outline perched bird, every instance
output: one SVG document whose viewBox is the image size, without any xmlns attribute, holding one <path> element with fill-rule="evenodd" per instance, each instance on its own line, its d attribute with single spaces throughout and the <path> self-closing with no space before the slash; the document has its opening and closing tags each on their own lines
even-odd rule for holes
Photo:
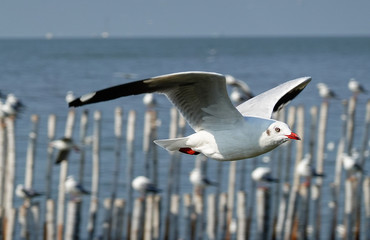
<svg viewBox="0 0 370 240">
<path fill-rule="evenodd" d="M 324 174 L 320 173 L 318 173 L 312 165 L 311 162 L 311 156 L 310 154 L 306 154 L 305 158 L 303 158 L 297 166 L 296 170 L 299 175 L 303 177 L 324 177 Z"/>
<path fill-rule="evenodd" d="M 17 197 L 25 199 L 29 199 L 43 195 L 43 194 L 32 189 L 25 188 L 22 184 L 18 184 L 16 188 L 16 189 L 15 193 Z"/>
<path fill-rule="evenodd" d="M 240 91 L 244 94 L 242 95 L 248 99 L 255 97 L 251 90 L 249 86 L 243 81 L 239 80 L 232 76 L 232 75 L 227 74 L 225 75 L 226 83 L 227 85 L 231 86 L 240 90 Z"/>
<path fill-rule="evenodd" d="M 80 197 L 81 195 L 85 195 L 90 194 L 90 192 L 84 188 L 81 184 L 76 181 L 72 175 L 69 175 L 65 181 L 65 192 L 69 194 L 73 197 Z"/>
<path fill-rule="evenodd" d="M 230 98 L 234 104 L 238 105 L 248 100 L 249 99 L 250 99 L 249 97 L 244 95 L 238 88 L 234 87 L 231 92 L 230 97 Z"/>
<path fill-rule="evenodd" d="M 141 194 L 152 193 L 157 193 L 161 192 L 161 189 L 157 188 L 152 182 L 150 179 L 144 176 L 139 176 L 132 180 L 132 188 L 141 193 Z"/>
<path fill-rule="evenodd" d="M 362 85 L 357 81 L 353 78 L 351 78 L 348 83 L 348 87 L 351 92 L 352 90 L 352 93 L 356 95 L 360 93 L 366 93 L 366 91 Z"/>
<path fill-rule="evenodd" d="M 65 100 L 68 104 L 69 103 L 72 102 L 75 98 L 73 91 L 69 91 L 66 93 Z"/>
<path fill-rule="evenodd" d="M 2 104 L 1 109 L 2 113 L 6 116 L 15 116 L 23 110 L 24 106 L 24 105 L 14 94 L 10 93 L 11 94 L 8 94 L 6 99 L 4 103 Z"/>
<path fill-rule="evenodd" d="M 321 97 L 325 99 L 329 99 L 333 98 L 337 99 L 338 98 L 334 91 L 329 88 L 325 83 L 318 83 L 317 85 L 317 89 L 318 87 L 320 97 Z"/>
<path fill-rule="evenodd" d="M 343 152 L 342 157 L 343 166 L 346 171 L 353 172 L 362 172 L 363 170 L 361 166 L 356 162 L 357 158 L 355 156 L 351 156 Z"/>
<path fill-rule="evenodd" d="M 157 102 L 155 98 L 153 93 L 148 93 L 146 94 L 145 94 L 143 98 L 143 102 L 146 106 L 148 109 L 153 108 L 156 106 Z"/>
<path fill-rule="evenodd" d="M 254 181 L 261 182 L 278 182 L 278 179 L 272 177 L 271 173 L 271 169 L 267 167 L 257 167 L 251 174 L 251 176 Z"/>
<path fill-rule="evenodd" d="M 63 138 L 51 141 L 49 144 L 49 146 L 59 150 L 55 163 L 58 164 L 64 160 L 66 160 L 68 157 L 71 150 L 72 149 L 76 150 L 74 151 L 79 151 L 79 147 L 75 144 L 71 138 L 69 138 L 63 137 Z"/>
<path fill-rule="evenodd" d="M 289 81 L 248 100 L 235 108 L 227 94 L 225 76 L 217 73 L 201 72 L 180 72 L 156 77 L 120 85 L 83 95 L 70 103 L 69 107 L 76 107 L 84 105 L 131 95 L 135 95 L 143 93 L 157 92 L 165 94 L 181 113 L 196 133 L 186 137 L 160 140 L 153 141 L 158 145 L 170 151 L 179 151 L 183 153 L 194 155 L 201 153 L 210 158 L 225 161 L 237 160 L 254 157 L 270 151 L 290 139 L 299 140 L 298 134 L 292 132 L 286 123 L 271 119 L 271 115 L 277 111 L 301 92 L 310 81 L 309 77 L 300 78 L 295 80 Z"/>
<path fill-rule="evenodd" d="M 215 186 L 218 184 L 215 182 L 211 181 L 203 175 L 202 171 L 199 168 L 195 168 L 190 172 L 189 179 L 192 184 L 196 187 L 205 188 L 203 187 L 211 186 Z"/>
</svg>

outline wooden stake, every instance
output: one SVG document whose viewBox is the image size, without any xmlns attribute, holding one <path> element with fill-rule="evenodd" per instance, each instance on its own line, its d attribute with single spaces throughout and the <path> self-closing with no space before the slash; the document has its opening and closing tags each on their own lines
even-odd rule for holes
<svg viewBox="0 0 370 240">
<path fill-rule="evenodd" d="M 99 200 L 99 187 L 100 165 L 100 146 L 101 124 L 101 111 L 94 111 L 94 131 L 93 136 L 94 134 L 92 161 L 92 169 L 91 192 L 90 206 L 89 215 L 89 220 L 87 229 L 88 233 L 88 238 L 93 239 L 95 231 L 95 228 L 98 210 Z"/>
</svg>

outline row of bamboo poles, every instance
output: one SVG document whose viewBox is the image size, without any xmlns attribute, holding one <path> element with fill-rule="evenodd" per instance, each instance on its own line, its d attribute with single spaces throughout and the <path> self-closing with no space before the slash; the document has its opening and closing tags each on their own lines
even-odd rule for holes
<svg viewBox="0 0 370 240">
<path fill-rule="evenodd" d="M 139 150 L 135 148 L 137 113 L 132 110 L 128 112 L 126 135 L 124 140 L 123 113 L 121 108 L 115 108 L 114 135 L 116 140 L 114 150 L 114 168 L 110 198 L 101 199 L 101 192 L 109 190 L 99 188 L 101 173 L 101 131 L 102 117 L 100 111 L 94 112 L 93 135 L 90 174 L 86 174 L 87 148 L 81 147 L 78 177 L 79 182 L 83 182 L 87 178 L 91 178 L 91 195 L 78 200 L 66 197 L 64 183 L 70 170 L 69 161 L 62 161 L 59 166 L 54 166 L 54 150 L 50 145 L 47 149 L 48 157 L 46 165 L 45 195 L 37 200 L 26 198 L 20 207 L 14 207 L 14 200 L 16 156 L 15 117 L 1 118 L 0 137 L 0 219 L 2 223 L 0 230 L 0 239 L 105 239 L 306 239 L 370 239 L 370 178 L 361 172 L 355 174 L 342 172 L 342 153 L 351 154 L 355 124 L 356 96 L 343 103 L 344 114 L 348 117 L 342 119 L 343 129 L 338 141 L 334 173 L 327 172 L 324 168 L 327 123 L 329 103 L 325 100 L 320 107 L 314 106 L 309 109 L 309 118 L 303 106 L 289 107 L 287 113 L 281 111 L 278 118 L 287 122 L 304 140 L 286 144 L 271 153 L 273 173 L 281 180 L 276 184 L 261 184 L 252 182 L 248 187 L 246 183 L 247 164 L 256 166 L 258 159 L 229 162 L 209 162 L 201 156 L 196 157 L 195 165 L 207 172 L 207 165 L 216 164 L 215 177 L 220 184 L 211 193 L 206 189 L 196 189 L 191 193 L 181 193 L 181 174 L 182 168 L 180 153 L 171 153 L 169 162 L 164 164 L 159 161 L 157 149 L 152 140 L 157 138 L 157 112 L 149 109 L 146 113 L 143 134 L 143 144 L 144 160 L 142 168 L 143 174 L 151 178 L 154 184 L 159 184 L 158 169 L 164 165 L 169 167 L 164 194 L 145 194 L 135 199 L 131 183 L 133 177 L 135 155 Z M 36 146 L 39 129 L 39 116 L 31 115 L 32 125 L 28 143 L 24 186 L 31 189 L 34 185 Z M 316 170 L 334 178 L 330 186 L 331 192 L 322 192 L 324 182 L 322 177 L 303 179 L 294 170 L 304 156 L 305 142 L 308 142 L 308 151 L 315 160 Z M 361 116 L 365 119 L 362 134 L 359 163 L 363 168 L 368 159 L 369 143 L 370 100 L 364 109 L 360 109 Z M 186 123 L 174 108 L 170 113 L 169 138 L 184 135 Z M 87 138 L 88 112 L 82 111 L 80 119 L 79 145 L 84 146 Z M 76 111 L 70 110 L 66 122 L 64 136 L 72 139 L 75 126 Z M 49 143 L 55 139 L 56 125 L 56 115 L 50 115 L 48 119 L 47 133 Z M 59 175 L 57 197 L 53 197 L 52 182 L 56 180 L 51 171 L 54 167 L 59 167 Z M 120 174 L 124 174 L 126 185 L 124 198 L 117 197 Z M 222 172 L 227 163 L 229 167 L 228 179 L 224 179 Z M 305 119 L 310 119 L 308 133 L 305 132 Z M 229 182 L 226 191 L 222 188 L 220 182 Z M 83 211 L 83 204 L 89 204 L 89 213 Z M 323 203 L 323 199 L 330 200 L 329 207 Z M 328 227 L 322 229 L 323 221 Z M 87 222 L 86 226 L 82 226 L 82 222 Z"/>
</svg>

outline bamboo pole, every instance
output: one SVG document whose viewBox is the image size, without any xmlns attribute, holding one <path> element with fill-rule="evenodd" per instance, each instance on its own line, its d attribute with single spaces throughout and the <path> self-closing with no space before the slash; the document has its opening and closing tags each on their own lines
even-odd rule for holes
<svg viewBox="0 0 370 240">
<path fill-rule="evenodd" d="M 150 154 L 151 128 L 151 115 L 150 111 L 146 111 L 145 113 L 144 120 L 143 140 L 143 144 L 144 160 L 144 175 L 150 178 L 153 176 L 150 176 Z"/>
<path fill-rule="evenodd" d="M 105 198 L 103 202 L 104 209 L 105 211 L 105 215 L 102 227 L 103 235 L 102 239 L 106 240 L 110 239 L 110 232 L 111 228 L 110 223 L 111 225 L 110 219 L 113 207 L 112 204 L 111 198 Z"/>
<path fill-rule="evenodd" d="M 352 96 L 349 100 L 348 105 L 348 112 L 347 117 L 348 115 L 347 124 L 347 145 L 346 152 L 350 154 L 353 146 L 353 136 L 355 129 L 355 114 L 357 102 L 357 98 L 356 96 Z"/>
<path fill-rule="evenodd" d="M 46 202 L 46 207 L 45 230 L 44 235 L 46 240 L 54 240 L 55 238 L 55 233 L 54 229 L 55 223 L 55 219 L 54 213 L 55 209 L 54 204 L 54 200 L 52 199 L 47 199 Z"/>
<path fill-rule="evenodd" d="M 36 202 L 32 204 L 31 209 L 31 222 L 32 224 L 30 225 L 31 227 L 29 231 L 30 233 L 31 231 L 31 238 L 34 239 L 39 239 L 40 220 L 40 203 L 38 202 Z"/>
<path fill-rule="evenodd" d="M 226 193 L 222 193 L 220 194 L 218 210 L 219 211 L 218 218 L 219 216 L 218 225 L 217 238 L 218 240 L 225 239 L 226 234 L 227 222 L 227 195 Z"/>
<path fill-rule="evenodd" d="M 143 215 L 144 215 L 143 211 L 144 211 L 143 207 L 143 203 L 144 199 L 140 198 L 137 198 L 134 202 L 134 206 L 132 218 L 132 225 L 130 237 L 131 240 L 138 240 L 142 239 L 143 235 Z"/>
<path fill-rule="evenodd" d="M 46 188 L 45 193 L 46 199 L 50 199 L 52 195 L 52 190 L 51 192 L 52 184 L 52 176 L 53 156 L 53 147 L 50 145 L 48 145 L 47 152 L 47 168 L 46 172 L 45 181 Z M 50 114 L 48 120 L 48 131 L 47 133 L 49 142 L 53 141 L 55 139 L 56 119 L 56 115 L 52 114 Z"/>
<path fill-rule="evenodd" d="M 321 103 L 319 120 L 318 129 L 317 150 L 316 169 L 317 173 L 324 173 L 324 163 L 325 147 L 327 126 L 328 112 L 328 108 L 329 106 L 327 100 Z M 315 220 L 314 235 L 316 239 L 319 239 L 321 235 L 321 191 L 323 183 L 323 177 L 316 177 L 317 198 L 315 198 L 314 203 L 314 211 L 313 215 Z"/>
<path fill-rule="evenodd" d="M 189 194 L 184 194 L 183 198 L 184 206 L 184 218 L 185 224 L 184 222 L 185 228 L 185 236 L 182 238 L 187 239 L 194 239 L 194 233 L 193 214 L 193 209 L 194 207 L 192 203 L 191 195 Z"/>
<path fill-rule="evenodd" d="M 356 179 L 348 178 L 345 182 L 345 207 L 344 205 L 345 213 L 344 219 L 345 225 L 345 238 L 346 240 L 350 240 L 354 238 L 353 229 L 353 218 L 354 204 L 355 188 L 354 188 L 356 184 L 354 181 L 356 181 Z"/>
<path fill-rule="evenodd" d="M 33 182 L 34 162 L 35 157 L 36 153 L 36 143 L 38 131 L 38 127 L 39 119 L 37 115 L 32 115 L 31 118 L 32 127 L 31 125 L 31 131 L 29 134 L 29 139 L 26 157 L 25 180 L 24 187 L 27 189 L 32 189 Z M 29 231 L 30 227 L 29 228 L 28 217 L 28 212 L 31 205 L 31 202 L 29 198 L 25 198 L 23 203 L 24 207 L 22 210 L 25 212 L 20 215 L 24 215 L 24 219 L 22 223 L 21 237 L 25 238 L 30 235 Z M 31 230 L 35 231 L 34 229 Z"/>
<path fill-rule="evenodd" d="M 363 193 L 360 186 L 364 185 L 363 184 L 364 178 L 364 172 L 360 170 L 359 174 L 358 179 L 359 177 L 358 185 L 356 189 L 356 197 L 357 195 L 355 206 L 356 210 L 355 215 L 355 238 L 356 240 L 360 238 L 361 226 L 361 209 L 362 209 L 361 205 L 362 193 Z M 369 148 L 368 143 L 369 145 L 369 140 L 370 118 L 370 101 L 369 99 L 366 106 L 365 123 L 361 147 L 361 151 L 360 155 L 359 164 L 363 170 L 364 168 L 365 170 L 365 153 Z"/>
<path fill-rule="evenodd" d="M 111 238 L 111 239 L 116 240 L 122 239 L 123 232 L 122 227 L 123 225 L 124 227 L 124 216 L 125 200 L 116 198 L 114 202 L 112 225 Z"/>
<path fill-rule="evenodd" d="M 216 216 L 215 211 L 216 213 L 216 198 L 215 194 L 209 194 L 207 198 L 207 236 L 209 240 L 214 240 L 216 237 L 216 226 L 215 224 L 216 222 L 214 218 Z"/>
<path fill-rule="evenodd" d="M 5 119 L 7 134 L 7 151 L 5 185 L 5 196 L 4 200 L 5 218 L 5 231 L 6 231 L 5 235 L 7 240 L 12 239 L 14 232 L 14 227 L 15 215 L 16 211 L 13 207 L 13 199 L 15 174 L 16 162 L 16 155 L 15 132 L 15 119 L 10 117 Z"/>
<path fill-rule="evenodd" d="M 64 228 L 64 221 L 65 189 L 65 181 L 67 176 L 68 170 L 68 160 L 66 159 L 60 163 L 60 173 L 59 180 L 58 197 L 57 218 L 57 238 L 58 240 L 62 240 L 64 238 L 63 234 Z M 75 118 L 75 114 L 74 110 L 69 110 L 66 122 L 65 134 L 64 134 L 66 138 L 72 138 L 72 134 L 74 123 Z"/>
<path fill-rule="evenodd" d="M 170 161 L 168 171 L 167 194 L 166 193 L 165 215 L 165 221 L 163 237 L 166 240 L 168 239 L 171 226 L 170 218 L 171 200 L 171 196 L 173 192 L 175 176 L 175 168 L 176 168 L 175 164 L 176 160 L 178 157 L 178 153 L 172 152 L 171 153 Z M 177 121 L 178 123 L 178 112 L 176 108 L 171 108 L 170 113 L 170 121 L 169 138 L 176 138 L 178 129 Z"/>
<path fill-rule="evenodd" d="M 99 187 L 100 165 L 100 147 L 101 125 L 101 111 L 94 111 L 94 131 L 93 135 L 94 135 L 93 147 L 92 152 L 93 152 L 92 157 L 92 169 L 91 192 L 89 216 L 87 229 L 88 233 L 88 238 L 93 239 L 95 232 L 95 228 L 98 210 L 99 202 Z"/>
<path fill-rule="evenodd" d="M 256 195 L 257 209 L 257 220 L 256 218 L 257 224 L 257 239 L 259 239 L 263 240 L 268 238 L 269 228 L 269 224 L 270 204 L 270 190 L 269 188 L 265 188 L 259 187 L 261 188 L 257 188 Z"/>
<path fill-rule="evenodd" d="M 363 184 L 364 200 L 365 218 L 364 228 L 365 230 L 365 236 L 370 236 L 370 177 L 366 177 L 364 180 Z"/>
<path fill-rule="evenodd" d="M 146 240 L 150 240 L 152 239 L 153 227 L 153 211 L 154 197 L 151 193 L 150 195 L 146 195 L 145 201 L 146 201 L 145 207 L 144 226 L 144 235 L 143 239 Z"/>
<path fill-rule="evenodd" d="M 170 239 L 178 239 L 179 231 L 178 224 L 175 224 L 178 223 L 179 215 L 179 210 L 180 198 L 178 194 L 172 194 L 171 199 L 171 210 L 170 208 L 171 214 L 171 222 L 175 223 L 171 228 L 170 233 Z"/>
<path fill-rule="evenodd" d="M 130 239 L 131 228 L 131 224 L 132 208 L 133 208 L 132 201 L 132 190 L 131 181 L 133 178 L 133 170 L 134 172 L 133 164 L 135 156 L 134 155 L 135 151 L 134 150 L 135 131 L 136 113 L 136 112 L 132 110 L 130 111 L 129 111 L 127 123 L 126 142 L 127 161 L 126 170 L 126 185 L 127 211 L 126 222 L 127 226 L 125 234 L 125 239 L 131 240 Z"/>
<path fill-rule="evenodd" d="M 230 227 L 231 222 L 233 217 L 234 204 L 235 200 L 235 194 L 236 174 L 236 166 L 237 162 L 235 161 L 231 161 L 229 167 L 229 182 L 228 189 L 227 208 L 227 234 L 226 238 L 229 239 L 231 238 Z"/>
<path fill-rule="evenodd" d="M 238 224 L 237 229 L 237 240 L 242 240 L 246 239 L 246 205 L 247 207 L 246 198 L 246 193 L 243 191 L 239 191 L 237 194 L 237 206 L 238 204 L 237 210 L 238 208 L 237 215 Z"/>
<path fill-rule="evenodd" d="M 78 239 L 78 234 L 76 237 L 75 234 L 76 219 L 75 215 L 77 211 L 77 206 L 76 201 L 70 200 L 72 201 L 68 201 L 67 208 L 67 216 L 66 223 L 65 236 L 65 240 L 69 240 Z"/>
<path fill-rule="evenodd" d="M 152 239 L 155 240 L 161 239 L 160 233 L 161 221 L 161 196 L 157 194 L 158 195 L 154 195 L 153 212 L 153 224 L 152 222 L 153 228 Z"/>
<path fill-rule="evenodd" d="M 297 205 L 297 196 L 299 188 L 299 176 L 296 170 L 295 172 L 294 170 L 293 183 L 289 198 L 285 228 L 284 239 L 287 240 L 291 238 L 291 236 L 296 235 L 293 231 L 293 225 L 295 220 Z M 301 105 L 297 109 L 297 134 L 300 136 L 304 136 L 304 109 Z M 296 146 L 296 153 L 295 168 L 299 163 L 303 156 L 303 141 L 297 141 Z"/>
</svg>

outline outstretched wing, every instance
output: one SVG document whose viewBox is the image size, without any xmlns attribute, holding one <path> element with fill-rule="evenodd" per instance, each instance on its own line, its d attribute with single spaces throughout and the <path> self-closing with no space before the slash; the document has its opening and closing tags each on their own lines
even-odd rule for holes
<svg viewBox="0 0 370 240">
<path fill-rule="evenodd" d="M 98 102 L 105 101 L 121 97 L 145 93 L 156 92 L 165 94 L 169 99 L 173 103 L 186 119 L 191 127 L 196 131 L 204 129 L 223 129 L 228 128 L 243 120 L 242 116 L 236 109 L 231 102 L 227 94 L 225 79 L 223 75 L 215 73 L 205 72 L 182 72 L 172 74 L 164 75 L 143 80 L 120 85 L 101 90 L 93 93 L 86 94 L 70 102 L 69 106 L 75 107 Z"/>
<path fill-rule="evenodd" d="M 297 79 L 286 82 L 260 94 L 237 106 L 237 110 L 244 116 L 252 116 L 266 118 L 271 118 L 272 114 L 277 111 L 297 96 L 307 85 L 311 81 L 311 77 L 303 77 Z"/>
</svg>

